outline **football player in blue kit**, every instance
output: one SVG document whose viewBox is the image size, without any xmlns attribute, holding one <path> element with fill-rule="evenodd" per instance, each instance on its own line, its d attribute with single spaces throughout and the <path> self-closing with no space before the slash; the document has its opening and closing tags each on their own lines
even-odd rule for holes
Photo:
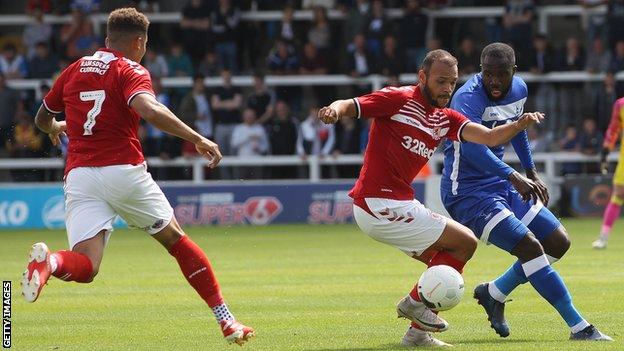
<svg viewBox="0 0 624 351">
<path fill-rule="evenodd" d="M 467 226 L 485 243 L 494 245 L 510 253 L 518 259 L 507 271 L 491 282 L 478 285 L 473 295 L 484 308 L 493 329 L 502 337 L 509 336 L 509 328 L 504 316 L 505 299 L 518 286 L 528 281 L 542 297 L 557 310 L 571 330 L 570 340 L 613 340 L 585 320 L 573 305 L 571 296 L 561 277 L 550 265 L 563 257 L 570 245 L 567 232 L 555 216 L 545 207 L 549 199 L 547 188 L 538 175 L 530 152 L 527 134 L 524 130 L 513 138 L 511 143 L 526 173 L 522 175 L 502 161 L 504 146 L 492 147 L 466 142 L 446 142 L 444 166 L 441 189 L 442 202 L 452 218 Z M 493 128 L 498 125 L 512 122 L 521 117 L 528 94 L 525 82 L 515 74 L 515 53 L 511 47 L 502 43 L 492 43 L 484 48 L 481 55 L 481 72 L 475 75 L 458 90 L 452 99 L 451 107 L 467 116 L 474 122 Z"/>
</svg>

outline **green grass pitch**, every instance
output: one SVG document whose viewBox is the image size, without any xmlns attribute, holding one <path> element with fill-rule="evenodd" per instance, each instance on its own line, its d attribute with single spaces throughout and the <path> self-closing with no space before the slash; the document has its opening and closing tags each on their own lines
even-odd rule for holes
<svg viewBox="0 0 624 351">
<path fill-rule="evenodd" d="M 189 234 L 207 253 L 219 278 L 225 298 L 238 319 L 256 328 L 257 336 L 243 350 L 357 350 L 405 350 L 399 344 L 408 322 L 396 318 L 394 303 L 409 291 L 425 266 L 394 249 L 371 240 L 354 225 L 318 226 L 301 225 L 262 227 L 210 227 L 188 229 Z M 28 304 L 21 299 L 19 280 L 30 244 L 36 241 L 46 241 L 52 250 L 64 249 L 67 245 L 64 231 L 24 231 L 0 232 L 0 278 L 13 281 L 13 350 L 237 350 L 238 346 L 225 344 L 211 313 L 181 275 L 174 259 L 154 241 L 139 231 L 118 230 L 114 232 L 105 254 L 99 275 L 92 284 L 68 283 L 52 278 L 36 303 Z M 472 290 L 477 283 L 495 277 L 514 261 L 508 254 L 492 247 L 480 245 L 476 255 L 465 269 L 466 293 L 459 306 L 442 314 L 451 324 L 451 328 L 437 337 L 455 345 L 457 350 L 624 350 L 624 240 L 622 224 L 616 225 L 608 250 L 594 251 L 589 247 L 600 225 L 598 220 L 564 220 L 574 244 L 564 259 L 556 265 L 571 291 L 576 305 L 588 320 L 616 339 L 614 343 L 581 343 L 568 341 L 568 329 L 555 311 L 527 284 L 515 290 L 507 307 L 507 316 L 512 329 L 511 337 L 500 339 L 490 328 L 483 311 L 472 298 Z"/>
</svg>

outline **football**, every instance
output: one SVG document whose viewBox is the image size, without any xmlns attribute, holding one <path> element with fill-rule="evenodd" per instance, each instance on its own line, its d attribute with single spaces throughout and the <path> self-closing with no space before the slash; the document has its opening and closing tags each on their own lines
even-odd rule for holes
<svg viewBox="0 0 624 351">
<path fill-rule="evenodd" d="M 431 309 L 437 311 L 443 311 L 448 310 L 456 306 L 461 300 L 464 293 L 464 280 L 460 273 L 450 266 L 444 265 L 437 265 L 427 269 L 421 276 L 418 281 L 418 292 L 422 302 Z"/>
</svg>

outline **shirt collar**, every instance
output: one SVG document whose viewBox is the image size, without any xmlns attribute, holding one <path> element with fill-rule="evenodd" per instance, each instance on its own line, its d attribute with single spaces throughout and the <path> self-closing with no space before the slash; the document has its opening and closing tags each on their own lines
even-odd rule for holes
<svg viewBox="0 0 624 351">
<path fill-rule="evenodd" d="M 109 48 L 103 47 L 96 50 L 99 51 L 108 52 L 114 54 L 116 57 L 121 58 L 125 57 L 123 53 L 122 52 Z"/>
</svg>

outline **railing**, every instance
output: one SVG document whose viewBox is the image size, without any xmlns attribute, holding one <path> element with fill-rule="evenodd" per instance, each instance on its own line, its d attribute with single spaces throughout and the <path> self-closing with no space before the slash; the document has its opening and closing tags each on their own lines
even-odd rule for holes
<svg viewBox="0 0 624 351">
<path fill-rule="evenodd" d="M 429 16 L 428 37 L 434 36 L 435 20 L 447 18 L 474 18 L 501 17 L 505 11 L 503 7 L 498 6 L 494 7 L 451 7 L 434 10 L 422 9 Z M 548 22 L 550 17 L 559 16 L 581 16 L 585 11 L 580 5 L 550 5 L 537 7 L 536 13 L 537 17 L 539 32 L 548 33 Z M 241 17 L 243 21 L 279 21 L 282 17 L 282 11 L 243 11 Z M 182 17 L 180 12 L 168 12 L 166 13 L 151 13 L 147 14 L 152 23 L 179 23 Z M 32 20 L 29 16 L 21 14 L 0 15 L 0 26 L 11 26 L 28 24 Z M 52 24 L 62 24 L 71 22 L 73 18 L 69 15 L 62 16 L 50 15 L 44 16 L 44 22 Z M 103 13 L 90 16 L 94 23 L 96 31 L 100 32 L 102 24 L 106 23 L 108 15 Z M 309 21 L 313 19 L 313 12 L 309 10 L 294 11 L 294 20 Z M 398 8 L 386 9 L 386 14 L 390 19 L 399 18 L 403 15 L 403 10 Z M 332 20 L 342 20 L 346 18 L 345 14 L 338 10 L 329 10 L 328 17 Z M 606 5 L 591 8 L 590 13 L 606 13 Z"/>
<path fill-rule="evenodd" d="M 272 156 L 243 157 L 225 156 L 218 167 L 255 166 L 269 167 L 278 166 L 307 166 L 309 170 L 309 182 L 321 182 L 321 166 L 332 165 L 360 165 L 363 160 L 363 155 L 341 155 L 336 157 L 330 156 L 323 157 L 313 156 L 308 156 L 305 160 L 296 155 L 288 156 L 270 155 Z M 570 162 L 585 163 L 594 163 L 599 161 L 599 156 L 590 156 L 574 152 L 555 152 L 551 153 L 537 153 L 532 156 L 537 166 L 542 166 L 544 178 L 555 185 L 563 180 L 558 171 L 557 165 Z M 202 158 L 179 157 L 172 160 L 165 160 L 155 157 L 151 157 L 146 160 L 150 168 L 169 167 L 188 167 L 193 169 L 192 183 L 201 183 L 206 182 L 205 175 L 206 160 Z M 64 160 L 55 158 L 37 158 L 35 159 L 0 159 L 0 169 L 62 169 L 64 165 Z M 438 175 L 443 163 L 443 155 L 437 154 L 430 159 L 431 170 Z M 505 162 L 516 164 L 520 161 L 515 154 L 505 155 Z M 618 160 L 618 153 L 614 152 L 609 155 L 608 160 L 613 162 Z"/>
<path fill-rule="evenodd" d="M 387 77 L 382 75 L 372 75 L 360 78 L 354 78 L 347 75 L 336 75 L 271 75 L 264 77 L 268 86 L 344 86 L 358 84 L 371 84 L 373 90 L 381 89 L 387 81 Z M 548 82 L 553 83 L 588 82 L 601 82 L 606 74 L 594 74 L 583 71 L 569 71 L 567 72 L 552 72 L 544 74 L 536 74 L 525 72 L 516 73 L 528 83 Z M 50 80 L 34 79 L 12 79 L 7 81 L 7 86 L 21 90 L 30 89 L 38 91 L 42 81 L 50 82 Z M 192 77 L 169 77 L 161 79 L 163 87 L 167 88 L 192 87 Z M 232 85 L 243 87 L 253 87 L 253 76 L 233 76 Z M 412 84 L 418 81 L 417 74 L 400 74 L 399 79 L 402 84 Z M 205 78 L 204 82 L 207 87 L 217 87 L 222 85 L 222 79 L 218 77 Z M 624 71 L 616 74 L 616 80 L 624 80 Z M 460 82 L 466 81 L 472 75 L 460 76 Z"/>
</svg>

